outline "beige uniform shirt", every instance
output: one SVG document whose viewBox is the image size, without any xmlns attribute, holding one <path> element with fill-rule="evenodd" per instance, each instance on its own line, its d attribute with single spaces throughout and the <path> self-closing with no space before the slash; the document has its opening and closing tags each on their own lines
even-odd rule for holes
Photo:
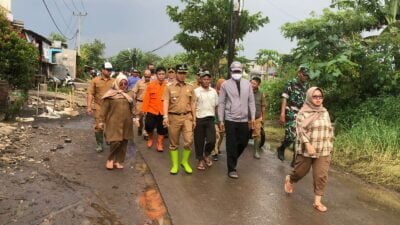
<svg viewBox="0 0 400 225">
<path fill-rule="evenodd" d="M 164 92 L 163 100 L 169 102 L 169 107 L 168 112 L 171 113 L 187 113 L 192 111 L 192 106 L 195 102 L 195 97 L 194 90 L 192 85 L 187 83 L 181 84 L 177 82 L 169 86 L 167 86 Z"/>
<path fill-rule="evenodd" d="M 103 102 L 102 98 L 107 91 L 111 88 L 114 81 L 114 79 L 113 78 L 107 79 L 102 76 L 99 77 L 96 77 L 91 80 L 89 84 L 88 91 L 88 95 L 92 95 L 94 98 L 93 97 L 94 106 L 92 106 L 92 108 L 99 111 Z"/>
<path fill-rule="evenodd" d="M 135 85 L 132 91 L 135 93 L 136 99 L 137 100 L 139 101 L 143 101 L 144 95 L 144 91 L 145 93 L 146 88 L 150 82 L 147 82 L 147 83 L 143 80 L 139 80 Z"/>
</svg>

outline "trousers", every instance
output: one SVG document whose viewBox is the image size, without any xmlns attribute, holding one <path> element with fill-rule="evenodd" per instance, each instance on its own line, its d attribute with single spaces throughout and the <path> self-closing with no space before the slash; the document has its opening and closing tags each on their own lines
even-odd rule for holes
<svg viewBox="0 0 400 225">
<path fill-rule="evenodd" d="M 239 157 L 240 157 L 247 145 L 249 140 L 249 126 L 248 122 L 241 122 L 225 121 L 226 139 L 227 164 L 228 172 L 236 171 L 237 162 Z"/>
</svg>

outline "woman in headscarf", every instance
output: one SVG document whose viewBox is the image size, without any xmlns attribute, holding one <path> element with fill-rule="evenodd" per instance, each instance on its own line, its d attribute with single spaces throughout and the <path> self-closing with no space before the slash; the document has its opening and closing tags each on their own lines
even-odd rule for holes
<svg viewBox="0 0 400 225">
<path fill-rule="evenodd" d="M 294 168 L 291 174 L 286 176 L 284 189 L 286 193 L 293 193 L 293 184 L 297 182 L 305 176 L 309 171 L 312 166 L 313 173 L 314 199 L 313 207 L 317 210 L 321 212 L 327 211 L 327 207 L 321 203 L 321 199 L 324 193 L 324 190 L 327 183 L 329 166 L 330 166 L 331 157 L 331 153 L 333 149 L 333 139 L 334 137 L 332 125 L 328 111 L 323 106 L 324 95 L 322 89 L 315 87 L 311 87 L 306 94 L 306 100 L 303 106 L 297 115 L 296 124 L 297 139 L 296 142 L 296 154 L 297 154 Z"/>
<path fill-rule="evenodd" d="M 107 169 L 112 169 L 115 167 L 122 170 L 126 153 L 128 140 L 133 139 L 133 122 L 136 119 L 132 119 L 135 114 L 135 108 L 133 102 L 134 97 L 127 93 L 128 81 L 127 77 L 123 74 L 118 75 L 113 84 L 111 89 L 103 96 L 103 100 L 104 100 L 101 111 L 101 126 L 105 126 L 105 134 L 106 140 L 110 145 L 110 154 L 107 161 L 106 166 Z"/>
</svg>

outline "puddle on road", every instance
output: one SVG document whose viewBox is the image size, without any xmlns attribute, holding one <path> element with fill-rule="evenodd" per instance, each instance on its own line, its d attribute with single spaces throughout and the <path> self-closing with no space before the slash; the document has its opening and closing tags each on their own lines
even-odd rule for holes
<svg viewBox="0 0 400 225">
<path fill-rule="evenodd" d="M 160 192 L 155 188 L 153 187 L 146 187 L 144 191 L 139 197 L 139 204 L 141 208 L 145 211 L 145 215 L 153 222 L 157 222 L 157 224 L 161 225 L 165 225 L 169 222 L 166 222 L 165 217 L 167 213 L 167 211 L 162 199 Z"/>
</svg>

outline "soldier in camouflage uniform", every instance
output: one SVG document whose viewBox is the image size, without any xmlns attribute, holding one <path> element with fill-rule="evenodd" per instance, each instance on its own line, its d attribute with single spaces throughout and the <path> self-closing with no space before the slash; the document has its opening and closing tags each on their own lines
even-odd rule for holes
<svg viewBox="0 0 400 225">
<path fill-rule="evenodd" d="M 282 162 L 284 159 L 284 152 L 286 148 L 293 144 L 296 138 L 296 130 L 295 126 L 296 118 L 298 112 L 301 108 L 304 102 L 306 93 L 308 86 L 307 80 L 309 79 L 308 73 L 308 69 L 304 67 L 300 67 L 298 71 L 297 78 L 289 81 L 285 87 L 284 91 L 282 94 L 282 102 L 281 106 L 280 123 L 284 124 L 285 130 L 285 136 L 281 146 L 277 149 L 278 157 Z M 294 161 L 295 155 L 294 154 L 291 166 Z"/>
</svg>

